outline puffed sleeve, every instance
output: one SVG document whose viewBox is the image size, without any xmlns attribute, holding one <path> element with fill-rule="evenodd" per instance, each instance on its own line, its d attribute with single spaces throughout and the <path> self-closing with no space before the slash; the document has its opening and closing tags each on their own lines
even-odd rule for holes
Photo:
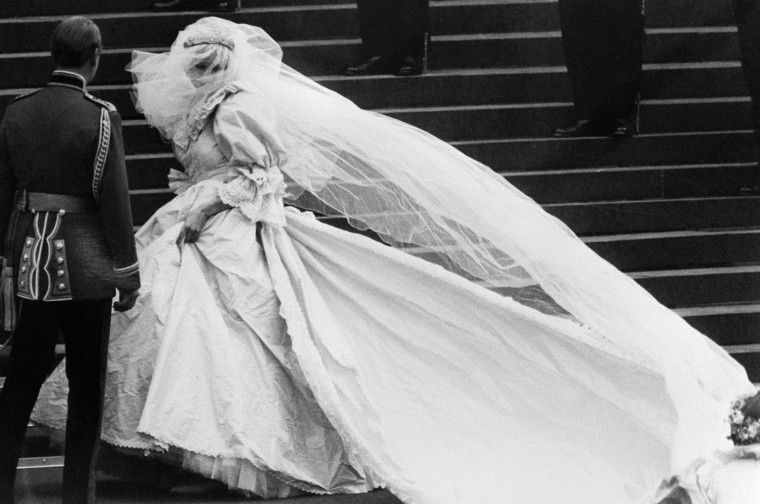
<svg viewBox="0 0 760 504">
<path fill-rule="evenodd" d="M 267 101 L 258 95 L 247 91 L 242 91 L 228 96 L 219 106 L 214 117 L 214 130 L 220 151 L 230 162 L 232 173 L 229 181 L 219 187 L 219 196 L 224 203 L 239 208 L 251 221 L 265 221 L 273 224 L 284 225 L 282 197 L 284 190 L 284 182 L 278 166 L 284 159 L 285 149 L 278 135 L 275 111 Z"/>
<path fill-rule="evenodd" d="M 219 105 L 214 118 L 214 128 L 219 148 L 225 157 L 234 165 L 248 166 L 257 165 L 265 169 L 279 165 L 285 150 L 277 132 L 276 114 L 272 106 L 262 97 L 254 93 L 246 91 L 241 91 L 230 95 Z"/>
</svg>

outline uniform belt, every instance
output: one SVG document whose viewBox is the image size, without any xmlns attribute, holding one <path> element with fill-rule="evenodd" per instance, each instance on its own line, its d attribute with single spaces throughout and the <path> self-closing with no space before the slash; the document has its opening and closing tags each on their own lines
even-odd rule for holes
<svg viewBox="0 0 760 504">
<path fill-rule="evenodd" d="M 63 211 L 66 213 L 92 213 L 97 211 L 98 207 L 94 199 L 85 197 L 45 193 L 31 192 L 24 190 L 20 190 L 16 192 L 16 206 L 19 210 L 27 212 L 58 212 Z"/>
</svg>

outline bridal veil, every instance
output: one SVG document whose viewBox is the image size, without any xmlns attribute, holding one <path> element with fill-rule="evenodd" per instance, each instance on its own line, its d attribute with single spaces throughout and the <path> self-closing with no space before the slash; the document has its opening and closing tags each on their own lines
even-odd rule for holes
<svg viewBox="0 0 760 504">
<path fill-rule="evenodd" d="M 676 472 L 697 457 L 727 443 L 725 417 L 730 399 L 752 389 L 745 372 L 727 353 L 657 301 L 641 287 L 587 247 L 572 231 L 492 170 L 424 131 L 386 116 L 360 109 L 347 99 L 323 87 L 282 63 L 279 45 L 259 28 L 212 17 L 199 20 L 181 32 L 168 54 L 136 53 L 130 71 L 134 73 L 137 107 L 165 137 L 182 144 L 195 130 L 183 120 L 199 89 L 210 92 L 222 82 L 243 82 L 273 108 L 277 118 L 276 131 L 287 155 L 278 164 L 286 179 L 289 203 L 327 215 L 344 216 L 357 230 L 371 229 L 387 243 L 401 249 L 420 249 L 468 280 L 485 286 L 542 290 L 552 301 L 535 300 L 535 307 L 552 312 L 558 324 L 573 320 L 582 330 L 566 332 L 568 337 L 663 379 L 675 417 L 669 424 L 636 412 L 636 397 L 608 397 L 614 407 L 630 412 L 633 419 L 669 447 L 671 469 Z M 212 54 L 184 50 L 199 37 L 216 37 L 230 57 L 222 66 L 208 64 L 219 60 Z M 609 381 L 614 382 L 625 369 L 610 369 Z M 373 460 L 360 460 L 364 465 L 373 466 Z"/>
</svg>

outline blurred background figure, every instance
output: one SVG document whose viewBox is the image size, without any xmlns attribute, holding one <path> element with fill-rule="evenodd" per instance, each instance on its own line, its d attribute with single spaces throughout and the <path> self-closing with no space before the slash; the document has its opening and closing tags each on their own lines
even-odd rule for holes
<svg viewBox="0 0 760 504">
<path fill-rule="evenodd" d="M 362 59 L 357 63 L 347 67 L 343 73 L 349 75 L 394 74 L 400 76 L 420 75 L 423 71 L 428 35 L 429 0 L 357 0 L 362 43 Z"/>
<path fill-rule="evenodd" d="M 564 55 L 572 86 L 574 102 L 574 119 L 567 125 L 556 129 L 553 136 L 560 137 L 598 135 L 627 136 L 635 132 L 635 118 L 640 87 L 644 29 L 643 0 L 559 0 L 559 7 Z"/>
<path fill-rule="evenodd" d="M 751 107 L 756 144 L 760 147 L 760 3 L 756 0 L 734 0 L 734 9 L 738 31 L 742 69 L 746 78 L 748 91 L 751 98 Z M 741 189 L 746 193 L 760 193 L 760 166 L 755 181 L 751 186 Z"/>
<path fill-rule="evenodd" d="M 151 6 L 153 10 L 162 11 L 172 11 L 179 10 L 200 9 L 207 10 L 213 12 L 230 12 L 235 11 L 238 6 L 238 0 L 159 0 L 153 2 Z"/>
</svg>

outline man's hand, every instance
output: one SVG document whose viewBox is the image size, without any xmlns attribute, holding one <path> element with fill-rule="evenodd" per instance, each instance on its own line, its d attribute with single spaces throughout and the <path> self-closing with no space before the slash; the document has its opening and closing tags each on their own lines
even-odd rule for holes
<svg viewBox="0 0 760 504">
<path fill-rule="evenodd" d="M 114 309 L 119 312 L 123 312 L 129 310 L 133 308 L 139 295 L 139 290 L 134 290 L 118 289 L 119 295 L 119 300 L 112 305 Z"/>
</svg>

